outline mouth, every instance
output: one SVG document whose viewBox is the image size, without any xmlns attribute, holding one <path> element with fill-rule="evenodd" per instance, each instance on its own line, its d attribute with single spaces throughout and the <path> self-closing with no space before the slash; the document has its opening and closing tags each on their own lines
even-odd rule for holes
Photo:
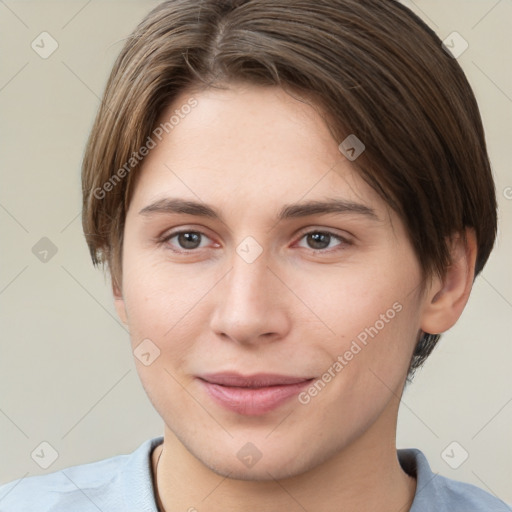
<svg viewBox="0 0 512 512">
<path fill-rule="evenodd" d="M 267 413 L 282 405 L 310 384 L 314 378 L 289 376 L 274 374 L 257 374 L 245 376 L 235 373 L 219 373 L 199 376 L 198 381 L 211 399 L 217 404 L 236 413 L 249 416 L 255 416 Z"/>
</svg>

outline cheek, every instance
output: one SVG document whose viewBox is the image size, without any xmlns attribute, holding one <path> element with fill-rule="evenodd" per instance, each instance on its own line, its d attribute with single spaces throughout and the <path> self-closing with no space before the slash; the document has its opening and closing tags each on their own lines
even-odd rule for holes
<svg viewBox="0 0 512 512">
<path fill-rule="evenodd" d="M 372 266 L 367 264 L 348 268 L 329 268 L 325 271 L 315 273 L 304 280 L 304 274 L 297 273 L 292 287 L 298 296 L 304 298 L 304 303 L 310 306 L 310 317 L 314 315 L 324 324 L 325 330 L 329 329 L 334 343 L 341 343 L 340 347 L 356 338 L 363 343 L 367 340 L 377 336 L 386 338 L 386 333 L 398 335 L 398 331 L 402 331 L 408 319 L 412 322 L 414 313 L 419 304 L 414 288 L 419 279 L 413 268 L 407 269 L 405 265 L 386 265 L 384 260 L 380 260 L 381 264 Z"/>
<path fill-rule="evenodd" d="M 357 408 L 366 400 L 380 397 L 385 400 L 391 389 L 398 391 L 409 366 L 420 322 L 420 301 L 416 286 L 420 279 L 418 269 L 409 263 L 399 261 L 393 265 L 382 264 L 373 268 L 369 266 L 344 273 L 339 279 L 324 279 L 323 286 L 324 293 L 310 297 L 325 324 L 333 331 L 329 336 L 316 336 L 312 354 L 318 361 L 317 369 L 324 371 L 320 380 L 332 387 L 333 393 L 326 393 L 324 399 L 329 400 L 347 400 Z M 322 388 L 322 382 L 317 388 Z"/>
<path fill-rule="evenodd" d="M 215 282 L 211 273 L 204 272 L 199 276 L 190 265 L 183 268 L 160 261 L 155 262 L 150 258 L 134 257 L 125 259 L 124 264 L 126 279 L 123 279 L 123 293 L 129 322 L 131 339 L 134 350 L 143 339 L 151 339 L 157 346 L 163 356 L 168 356 L 179 365 L 192 345 L 191 340 L 197 339 L 200 329 L 204 327 L 204 322 L 197 321 L 198 315 L 206 303 L 204 299 L 205 291 L 211 288 Z"/>
<path fill-rule="evenodd" d="M 138 258 L 126 258 L 125 265 L 127 279 L 123 281 L 123 292 L 129 323 L 131 343 L 140 380 L 152 404 L 171 425 L 176 412 L 191 404 L 182 386 L 187 384 L 180 372 L 186 367 L 194 339 L 198 338 L 200 323 L 194 321 L 195 305 L 204 293 L 197 287 L 187 285 L 187 280 L 175 273 L 170 274 L 168 266 L 160 264 L 156 265 Z M 145 359 L 143 355 L 149 352 L 150 356 Z"/>
</svg>

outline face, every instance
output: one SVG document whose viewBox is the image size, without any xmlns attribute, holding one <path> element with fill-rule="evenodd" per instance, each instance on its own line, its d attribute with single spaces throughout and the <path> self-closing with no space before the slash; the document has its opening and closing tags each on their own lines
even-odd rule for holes
<svg viewBox="0 0 512 512">
<path fill-rule="evenodd" d="M 178 109 L 183 115 L 144 160 L 127 215 L 124 235 L 122 288 L 115 301 L 121 318 L 128 323 L 137 366 L 145 390 L 173 436 L 200 461 L 217 473 L 243 479 L 279 478 L 304 472 L 347 450 L 357 442 L 378 443 L 394 434 L 397 405 L 422 319 L 421 268 L 405 233 L 403 223 L 358 175 L 353 165 L 341 152 L 315 109 L 290 97 L 280 88 L 233 85 L 228 89 L 182 94 L 162 116 L 163 123 Z"/>
</svg>

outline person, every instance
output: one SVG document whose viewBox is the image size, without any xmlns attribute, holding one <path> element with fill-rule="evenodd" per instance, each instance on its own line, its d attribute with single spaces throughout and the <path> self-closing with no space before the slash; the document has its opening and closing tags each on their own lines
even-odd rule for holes
<svg viewBox="0 0 512 512">
<path fill-rule="evenodd" d="M 467 302 L 474 280 L 488 260 L 496 234 L 496 199 L 481 119 L 475 98 L 459 64 L 432 30 L 402 4 L 391 0 L 202 0 L 170 0 L 155 6 L 127 40 L 113 68 L 85 152 L 83 164 L 83 228 L 94 263 L 109 268 L 117 313 L 129 329 L 136 366 L 145 391 L 164 422 L 164 435 L 144 442 L 132 453 L 12 482 L 0 488 L 0 508 L 5 511 L 257 511 L 465 511 L 509 511 L 503 502 L 480 488 L 434 474 L 420 449 L 396 449 L 396 426 L 401 394 L 445 332 L 456 323 Z"/>
</svg>

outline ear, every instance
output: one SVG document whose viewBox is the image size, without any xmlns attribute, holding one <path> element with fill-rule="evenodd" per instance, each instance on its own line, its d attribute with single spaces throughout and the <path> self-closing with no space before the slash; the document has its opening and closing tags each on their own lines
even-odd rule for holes
<svg viewBox="0 0 512 512">
<path fill-rule="evenodd" d="M 127 313 L 125 303 L 120 286 L 116 282 L 112 277 L 112 287 L 114 299 L 114 304 L 118 315 L 121 321 L 126 325 L 128 325 Z"/>
<path fill-rule="evenodd" d="M 438 277 L 434 278 L 426 296 L 425 306 L 421 319 L 421 331 L 432 334 L 440 334 L 453 326 L 460 316 L 469 298 L 474 279 L 475 265 L 477 253 L 477 246 L 476 237 L 473 229 L 467 228 L 464 236 L 458 234 L 451 239 L 451 263 L 442 279 Z"/>
</svg>

